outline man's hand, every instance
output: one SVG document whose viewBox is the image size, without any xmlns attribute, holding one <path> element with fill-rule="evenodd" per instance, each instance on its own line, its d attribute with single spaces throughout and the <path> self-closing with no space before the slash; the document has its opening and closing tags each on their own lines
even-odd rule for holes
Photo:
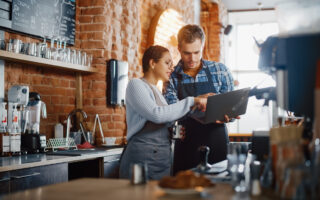
<svg viewBox="0 0 320 200">
<path fill-rule="evenodd" d="M 232 119 L 231 117 L 231 120 L 228 116 L 228 115 L 223 116 L 225 117 L 224 121 L 218 120 L 217 119 L 215 123 L 221 124 L 230 122 Z M 238 116 L 233 119 L 240 119 L 240 116 Z"/>
</svg>

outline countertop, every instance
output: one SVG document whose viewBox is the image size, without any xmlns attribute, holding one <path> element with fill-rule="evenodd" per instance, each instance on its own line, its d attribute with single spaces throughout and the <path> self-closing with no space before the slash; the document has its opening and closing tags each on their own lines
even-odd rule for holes
<svg viewBox="0 0 320 200">
<path fill-rule="evenodd" d="M 123 149 L 124 148 L 120 147 L 119 148 L 103 149 L 98 148 L 98 149 L 92 151 L 95 153 L 86 154 L 77 156 L 55 155 L 47 155 L 46 153 L 30 154 L 18 156 L 6 157 L 0 157 L 0 172 L 3 172 L 15 170 L 27 168 L 47 165 L 56 164 L 66 162 L 74 162 L 78 161 L 91 159 L 108 156 L 119 154 L 121 154 L 121 153 Z"/>
<path fill-rule="evenodd" d="M 231 199 L 235 195 L 231 186 L 227 184 L 217 184 L 213 187 L 209 189 L 204 193 L 200 194 L 193 194 L 188 196 L 178 195 L 168 195 L 162 189 L 158 187 L 158 181 L 150 181 L 144 185 L 131 185 L 129 180 L 96 178 L 86 178 L 84 179 L 79 179 L 69 182 L 32 189 L 12 194 L 4 197 L 3 200 L 13 199 L 36 200 L 68 200 L 72 199 L 83 200 L 107 199 L 122 200 L 140 200 L 185 199 L 195 200 L 200 199 L 217 199 L 221 200 L 226 199 Z"/>
</svg>

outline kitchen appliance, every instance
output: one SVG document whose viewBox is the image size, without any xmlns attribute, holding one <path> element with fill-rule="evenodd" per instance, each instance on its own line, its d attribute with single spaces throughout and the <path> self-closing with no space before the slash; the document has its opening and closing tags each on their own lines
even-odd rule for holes
<svg viewBox="0 0 320 200">
<path fill-rule="evenodd" d="M 286 110 L 295 112 L 295 114 L 304 116 L 312 120 L 314 116 L 314 96 L 316 67 L 320 57 L 320 33 L 315 34 L 308 34 L 288 36 L 273 36 L 268 38 L 261 46 L 259 61 L 259 69 L 273 76 L 276 81 L 276 99 L 278 106 Z"/>
<path fill-rule="evenodd" d="M 8 103 L 4 102 L 1 102 L 0 105 L 0 133 L 6 133 L 7 127 L 7 115 L 6 104 Z"/>
<path fill-rule="evenodd" d="M 120 105 L 120 106 L 125 104 L 125 94 L 128 82 L 128 62 L 112 59 L 108 61 L 107 72 L 107 103 L 110 105 Z"/>
<path fill-rule="evenodd" d="M 9 147 L 10 142 L 9 141 L 10 137 L 7 132 L 7 115 L 6 102 L 1 102 L 0 105 L 0 153 L 3 157 L 4 156 L 9 153 L 10 149 L 10 145 Z"/>
<path fill-rule="evenodd" d="M 39 134 L 40 126 L 40 116 L 42 116 L 44 118 L 48 117 L 47 116 L 45 103 L 41 101 L 41 98 L 39 94 L 35 92 L 30 92 L 29 97 L 29 102 L 27 107 L 28 113 L 27 132 L 27 133 L 38 134 Z"/>
<path fill-rule="evenodd" d="M 46 137 L 44 134 L 40 134 L 40 115 L 44 118 L 48 117 L 47 116 L 45 103 L 41 101 L 41 98 L 39 94 L 35 92 L 30 92 L 29 97 L 29 102 L 27 106 L 27 122 L 26 131 L 25 133 L 21 135 L 21 149 L 26 152 L 31 153 L 44 152 L 44 151 L 46 147 Z"/>
<path fill-rule="evenodd" d="M 7 115 L 8 119 L 7 128 L 7 132 L 3 134 L 1 134 L 2 138 L 2 144 L 1 142 L 2 147 L 5 147 L 6 151 L 7 150 L 9 146 L 9 151 L 4 153 L 8 153 L 10 155 L 20 154 L 21 150 L 21 132 L 24 128 L 25 124 L 25 120 L 23 117 L 25 116 L 26 110 L 26 105 L 28 104 L 29 88 L 28 86 L 18 85 L 13 85 L 8 91 L 8 111 Z M 9 143 L 4 143 L 4 142 L 8 142 Z M 3 148 L 1 149 L 4 150 Z"/>
<path fill-rule="evenodd" d="M 13 134 L 16 133 L 21 133 L 21 125 L 23 118 L 21 121 L 21 113 L 23 113 L 24 112 L 29 100 L 29 86 L 15 85 L 9 89 L 8 94 L 8 132 Z"/>
</svg>

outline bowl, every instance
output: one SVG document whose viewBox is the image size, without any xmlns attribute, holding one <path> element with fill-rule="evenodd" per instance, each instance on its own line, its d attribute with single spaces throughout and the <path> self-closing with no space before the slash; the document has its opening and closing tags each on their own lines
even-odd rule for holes
<svg viewBox="0 0 320 200">
<path fill-rule="evenodd" d="M 105 137 L 105 144 L 109 146 L 115 145 L 115 142 L 117 138 L 115 137 Z"/>
</svg>

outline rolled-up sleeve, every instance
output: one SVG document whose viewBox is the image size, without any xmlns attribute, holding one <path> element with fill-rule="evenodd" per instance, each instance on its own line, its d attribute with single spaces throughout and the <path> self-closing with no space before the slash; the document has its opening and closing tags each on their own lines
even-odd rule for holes
<svg viewBox="0 0 320 200">
<path fill-rule="evenodd" d="M 220 89 L 220 93 L 223 93 L 228 92 L 234 90 L 234 84 L 232 75 L 230 71 L 224 64 L 220 63 L 219 62 L 219 66 L 221 71 L 220 77 L 221 75 L 221 80 L 222 84 Z"/>
<path fill-rule="evenodd" d="M 175 87 L 174 86 L 173 80 L 171 77 L 168 83 L 167 82 L 166 88 L 164 94 L 164 96 L 168 104 L 172 104 L 178 102 L 179 100 L 178 101 L 177 91 Z"/>
</svg>

